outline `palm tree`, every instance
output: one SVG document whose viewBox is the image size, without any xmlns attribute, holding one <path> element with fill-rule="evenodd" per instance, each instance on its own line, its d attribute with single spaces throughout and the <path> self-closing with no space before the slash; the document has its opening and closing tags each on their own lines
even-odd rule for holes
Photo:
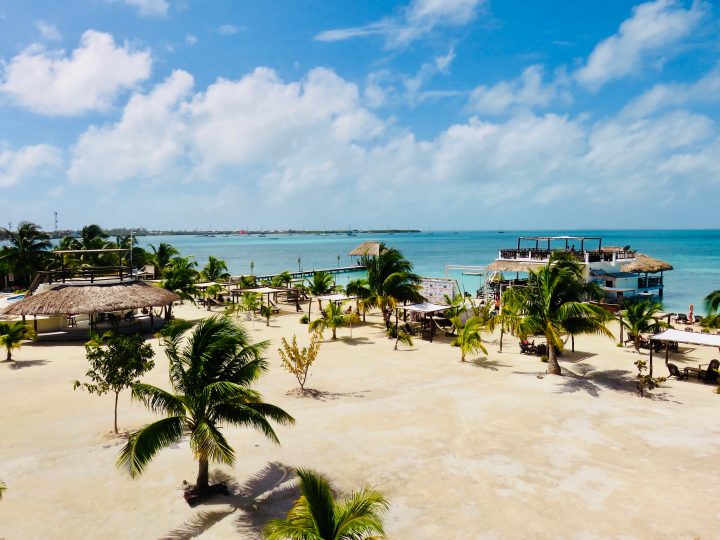
<svg viewBox="0 0 720 540">
<path fill-rule="evenodd" d="M 271 286 L 276 287 L 284 287 L 288 288 L 292 280 L 292 274 L 288 271 L 283 271 L 283 272 L 274 276 L 271 280 Z"/>
<path fill-rule="evenodd" d="M 371 292 L 369 288 L 367 279 L 362 278 L 349 281 L 345 288 L 347 296 L 355 296 L 356 300 L 356 313 L 360 313 L 362 310 L 363 322 L 365 322 L 366 304 L 367 299 L 371 296 Z"/>
<path fill-rule="evenodd" d="M 487 355 L 487 351 L 482 342 L 481 334 L 483 327 L 481 318 L 474 316 L 469 318 L 463 326 L 460 316 L 456 316 L 452 321 L 457 331 L 457 336 L 452 340 L 451 345 L 460 348 L 461 356 L 461 361 L 465 362 L 466 355 L 476 352 L 480 350 Z"/>
<path fill-rule="evenodd" d="M 308 292 L 314 297 L 330 294 L 336 290 L 336 286 L 333 280 L 332 275 L 327 272 L 321 271 L 317 272 L 314 272 L 312 280 L 308 280 Z M 312 302 L 310 298 L 308 309 L 308 319 L 310 319 Z"/>
<path fill-rule="evenodd" d="M 230 276 L 226 262 L 213 256 L 209 256 L 208 262 L 203 268 L 201 273 L 204 279 L 208 281 L 214 281 L 227 280 Z"/>
<path fill-rule="evenodd" d="M 5 483 L 1 480 L 0 481 L 0 499 L 1 501 L 3 497 L 3 493 L 7 490 L 7 487 Z"/>
<path fill-rule="evenodd" d="M 597 285 L 586 281 L 583 277 L 581 265 L 563 254 L 553 255 L 545 266 L 536 271 L 530 271 L 527 286 L 508 289 L 504 296 L 511 306 L 516 306 L 520 318 L 518 322 L 518 333 L 524 338 L 537 332 L 545 335 L 548 352 L 548 374 L 561 375 L 561 370 L 557 360 L 557 350 L 562 349 L 563 344 L 562 335 L 571 331 L 575 334 L 599 334 L 614 337 L 605 324 L 614 317 L 601 306 L 587 302 L 600 297 L 601 293 Z"/>
<path fill-rule="evenodd" d="M 287 518 L 272 520 L 266 526 L 263 532 L 266 540 L 366 540 L 384 538 L 383 516 L 390 506 L 382 493 L 365 486 L 360 491 L 352 493 L 346 500 L 336 501 L 330 484 L 325 476 L 307 469 L 299 469 L 297 472 L 301 496 L 289 511 Z"/>
<path fill-rule="evenodd" d="M 0 346 L 5 347 L 7 352 L 6 358 L 5 362 L 12 362 L 12 349 L 19 349 L 23 341 L 35 339 L 36 335 L 34 331 L 29 328 L 21 320 L 9 323 L 4 323 L 0 322 Z"/>
<path fill-rule="evenodd" d="M 641 335 L 644 332 L 649 332 L 664 325 L 657 315 L 661 312 L 662 308 L 661 304 L 647 300 L 636 302 L 626 303 L 625 308 L 621 313 L 621 323 L 633 337 L 633 343 L 635 349 L 638 353 L 640 349 Z"/>
<path fill-rule="evenodd" d="M 171 260 L 169 265 L 164 268 L 164 277 L 161 283 L 161 287 L 176 293 L 183 299 L 194 301 L 193 296 L 196 292 L 195 282 L 198 274 L 196 270 L 197 263 L 189 257 L 176 257 Z"/>
<path fill-rule="evenodd" d="M 323 316 L 309 323 L 309 331 L 322 333 L 325 329 L 332 329 L 332 340 L 337 340 L 336 332 L 337 328 L 344 327 L 349 323 L 349 316 L 343 312 L 341 305 L 340 304 L 330 301 L 323 310 Z"/>
<path fill-rule="evenodd" d="M 367 269 L 367 280 L 370 293 L 364 304 L 369 308 L 378 308 L 382 311 L 386 326 L 389 327 L 389 317 L 394 307 L 400 302 L 416 302 L 423 301 L 419 291 L 420 276 L 412 272 L 412 263 L 403 257 L 402 253 L 394 248 L 388 248 L 381 243 L 378 256 L 365 255 L 361 259 L 361 264 Z"/>
<path fill-rule="evenodd" d="M 119 456 L 117 466 L 133 477 L 139 476 L 158 451 L 179 442 L 184 434 L 189 436 L 190 446 L 199 465 L 195 489 L 202 490 L 208 488 L 210 461 L 233 465 L 235 453 L 219 429 L 225 425 L 254 427 L 275 443 L 279 442 L 269 420 L 285 425 L 294 423 L 294 419 L 279 407 L 263 402 L 261 394 L 250 387 L 268 367 L 262 355 L 268 342 L 250 343 L 246 331 L 225 316 L 214 316 L 199 322 L 182 349 L 182 334 L 192 326 L 188 323 L 171 323 L 163 337 L 169 364 L 170 379 L 174 394 L 149 384 L 133 385 L 133 398 L 141 401 L 154 412 L 164 414 L 165 418 L 145 426 L 132 434 Z"/>
<path fill-rule="evenodd" d="M 156 267 L 156 277 L 162 277 L 164 273 L 165 268 L 169 266 L 173 258 L 180 255 L 178 250 L 169 243 L 160 243 L 157 248 L 151 244 L 150 247 L 153 253 L 149 255 L 151 263 Z"/>
<path fill-rule="evenodd" d="M 720 313 L 717 312 L 720 310 L 720 290 L 716 290 L 708 294 L 705 298 L 705 308 L 708 315 L 705 318 L 702 322 L 702 325 L 709 328 L 720 328 Z"/>
<path fill-rule="evenodd" d="M 0 248 L 0 260 L 4 261 L 10 270 L 16 275 L 19 282 L 24 285 L 29 285 L 36 272 L 44 268 L 48 258 L 48 251 L 52 246 L 49 235 L 41 230 L 39 226 L 29 222 L 21 222 L 15 231 L 3 228 L 1 230 L 11 245 Z"/>
</svg>

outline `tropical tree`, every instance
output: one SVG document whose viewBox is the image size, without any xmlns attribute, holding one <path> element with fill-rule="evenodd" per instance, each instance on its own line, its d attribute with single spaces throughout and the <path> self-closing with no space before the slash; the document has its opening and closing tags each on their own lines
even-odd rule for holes
<svg viewBox="0 0 720 540">
<path fill-rule="evenodd" d="M 336 286 L 334 282 L 333 277 L 330 273 L 322 271 L 312 273 L 313 275 L 312 280 L 308 280 L 308 285 L 307 289 L 310 294 L 315 297 L 330 294 L 336 290 Z M 310 319 L 311 313 L 312 299 L 310 299 L 308 307 L 308 319 Z"/>
<path fill-rule="evenodd" d="M 142 402 L 155 413 L 163 414 L 165 418 L 145 426 L 132 434 L 119 456 L 117 465 L 132 477 L 139 476 L 158 451 L 177 443 L 184 435 L 188 436 L 193 454 L 198 463 L 198 473 L 195 490 L 203 490 L 209 488 L 209 462 L 216 462 L 232 465 L 236 455 L 220 429 L 226 425 L 254 427 L 275 443 L 279 442 L 270 420 L 282 425 L 294 424 L 294 419 L 279 407 L 263 402 L 261 394 L 251 386 L 267 368 L 267 363 L 262 354 L 268 342 L 250 343 L 247 332 L 224 316 L 214 316 L 199 322 L 183 346 L 183 334 L 192 326 L 187 323 L 171 323 L 163 335 L 173 393 L 149 384 L 137 384 L 133 386 L 133 398 Z"/>
<path fill-rule="evenodd" d="M 482 320 L 480 317 L 473 316 L 467 319 L 464 326 L 459 315 L 451 320 L 452 321 L 457 333 L 456 337 L 452 340 L 451 345 L 459 348 L 461 353 L 461 361 L 464 362 L 467 354 L 471 354 L 480 350 L 485 354 L 488 353 L 482 342 L 481 333 L 483 329 Z"/>
<path fill-rule="evenodd" d="M 213 256 L 209 256 L 208 263 L 203 268 L 201 272 L 203 279 L 210 281 L 216 281 L 227 280 L 230 276 L 226 262 Z"/>
<path fill-rule="evenodd" d="M 716 290 L 707 295 L 704 300 L 706 312 L 708 314 L 702 322 L 702 325 L 709 328 L 720 328 L 720 313 L 717 312 L 720 310 L 720 290 Z"/>
<path fill-rule="evenodd" d="M 621 324 L 627 329 L 628 333 L 632 335 L 634 347 L 638 353 L 640 349 L 641 335 L 644 332 L 649 332 L 664 325 L 658 316 L 662 309 L 662 307 L 659 303 L 648 300 L 643 300 L 638 302 L 631 302 L 626 303 L 625 308 L 621 313 Z"/>
<path fill-rule="evenodd" d="M 15 276 L 17 281 L 24 285 L 29 285 L 35 273 L 44 268 L 48 258 L 48 251 L 52 246 L 48 234 L 41 230 L 39 226 L 29 222 L 21 222 L 14 231 L 4 228 L 0 229 L 6 237 L 10 245 L 4 246 L 0 249 L 0 258 Z"/>
<path fill-rule="evenodd" d="M 118 433 L 117 415 L 119 394 L 125 389 L 139 382 L 139 378 L 154 367 L 154 351 L 140 334 L 129 336 L 121 336 L 111 337 L 105 344 L 105 335 L 99 338 L 95 335 L 85 344 L 86 356 L 90 364 L 90 370 L 85 374 L 93 383 L 82 383 L 76 379 L 73 386 L 74 390 L 80 387 L 93 394 L 102 395 L 110 392 L 114 392 L 114 433 Z"/>
<path fill-rule="evenodd" d="M 292 280 L 292 276 L 289 271 L 285 271 L 281 273 L 274 276 L 271 280 L 271 286 L 276 287 L 289 287 Z"/>
<path fill-rule="evenodd" d="M 118 258 L 118 262 L 121 264 L 130 264 L 131 261 L 134 268 L 141 268 L 150 262 L 150 254 L 143 248 L 138 245 L 137 237 L 132 237 L 129 235 L 116 236 L 115 246 L 118 248 L 131 250 L 131 258 L 129 253 L 121 253 Z"/>
<path fill-rule="evenodd" d="M 382 311 L 386 326 L 389 326 L 389 318 L 392 311 L 399 302 L 419 302 L 423 300 L 419 290 L 420 276 L 412 272 L 412 263 L 403 257 L 402 253 L 394 248 L 388 248 L 381 243 L 378 256 L 365 255 L 361 259 L 361 264 L 367 269 L 367 281 L 370 294 L 364 303 L 369 308 L 378 308 Z"/>
<path fill-rule="evenodd" d="M 545 336 L 548 352 L 548 374 L 561 375 L 561 369 L 557 361 L 557 350 L 561 350 L 563 345 L 562 335 L 571 331 L 575 334 L 599 334 L 614 337 L 605 324 L 614 317 L 601 306 L 587 302 L 600 297 L 601 292 L 596 284 L 588 282 L 583 278 L 581 265 L 563 254 L 554 254 L 545 266 L 536 271 L 530 271 L 527 286 L 509 288 L 504 297 L 512 306 L 516 306 L 519 317 L 517 329 L 521 337 L 525 338 L 536 333 L 541 333 Z"/>
<path fill-rule="evenodd" d="M 2 500 L 4 492 L 7 490 L 7 487 L 5 483 L 1 480 L 0 481 L 0 500 Z"/>
<path fill-rule="evenodd" d="M 251 292 L 243 293 L 238 302 L 232 309 L 237 314 L 242 311 L 247 313 L 252 321 L 254 329 L 254 314 L 261 306 L 260 294 Z"/>
<path fill-rule="evenodd" d="M 500 307 L 500 311 L 494 315 L 494 307 L 491 303 L 486 304 L 479 310 L 477 314 L 481 319 L 490 332 L 494 332 L 497 327 L 500 326 L 499 352 L 502 352 L 504 333 L 508 331 L 513 334 L 517 334 L 519 329 L 519 324 L 521 320 L 519 312 L 523 305 L 516 305 L 519 297 L 510 292 L 510 288 L 503 293 L 503 298 Z"/>
<path fill-rule="evenodd" d="M 35 339 L 36 335 L 34 331 L 29 328 L 23 321 L 17 321 L 8 323 L 0 322 L 0 346 L 5 347 L 7 353 L 5 362 L 12 362 L 12 350 L 20 348 L 23 341 Z"/>
<path fill-rule="evenodd" d="M 164 276 L 161 282 L 161 287 L 176 293 L 184 300 L 194 301 L 193 296 L 196 292 L 195 282 L 198 274 L 196 270 L 197 264 L 191 257 L 176 257 L 171 260 L 169 265 L 164 268 Z"/>
<path fill-rule="evenodd" d="M 284 337 L 281 340 L 281 348 L 278 349 L 283 366 L 286 370 L 295 376 L 300 387 L 301 393 L 305 393 L 304 387 L 310 367 L 315 361 L 321 345 L 321 338 L 316 332 L 311 336 L 310 343 L 307 347 L 299 348 L 297 344 L 297 339 L 294 334 L 290 344 Z"/>
<path fill-rule="evenodd" d="M 356 314 L 362 312 L 363 322 L 365 322 L 365 317 L 367 309 L 366 303 L 367 299 L 371 297 L 371 292 L 369 288 L 367 279 L 362 278 L 349 281 L 345 288 L 347 296 L 354 296 L 356 299 Z"/>
<path fill-rule="evenodd" d="M 325 476 L 308 469 L 299 469 L 297 472 L 301 496 L 294 504 L 286 518 L 273 520 L 268 523 L 263 532 L 266 540 L 367 540 L 384 538 L 383 518 L 389 507 L 388 501 L 381 493 L 366 486 L 359 491 L 352 493 L 348 498 L 339 501 L 335 499 L 330 483 Z"/>
<path fill-rule="evenodd" d="M 322 334 L 325 329 L 332 329 L 332 340 L 337 340 L 336 332 L 338 328 L 348 325 L 350 321 L 349 314 L 344 313 L 342 306 L 338 303 L 330 301 L 323 310 L 323 316 L 309 323 L 309 331 Z"/>
<path fill-rule="evenodd" d="M 169 243 L 160 243 L 157 248 L 151 244 L 150 247 L 153 253 L 149 254 L 149 259 L 156 269 L 156 277 L 162 277 L 166 268 L 170 265 L 172 259 L 180 255 L 178 250 Z"/>
</svg>

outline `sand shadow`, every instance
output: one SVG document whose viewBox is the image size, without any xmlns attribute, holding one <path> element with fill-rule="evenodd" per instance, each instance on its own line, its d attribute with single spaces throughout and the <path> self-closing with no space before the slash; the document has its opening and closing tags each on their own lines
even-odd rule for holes
<svg viewBox="0 0 720 540">
<path fill-rule="evenodd" d="M 498 367 L 513 367 L 507 364 L 503 364 L 495 360 L 489 360 L 485 357 L 481 358 L 477 358 L 469 361 L 468 364 L 480 368 L 491 371 L 498 371 Z"/>
<path fill-rule="evenodd" d="M 211 484 L 224 483 L 228 488 L 230 495 L 211 498 L 198 505 L 203 508 L 197 511 L 183 523 L 161 538 L 168 540 L 188 540 L 202 534 L 231 515 L 240 515 L 235 525 L 239 532 L 250 533 L 258 538 L 262 529 L 268 520 L 285 516 L 300 493 L 295 483 L 294 468 L 278 463 L 269 463 L 244 483 L 240 485 L 235 478 L 221 471 L 211 472 Z M 207 508 L 213 506 L 223 506 L 217 509 Z"/>
<path fill-rule="evenodd" d="M 364 337 L 351 337 L 348 336 L 339 338 L 339 342 L 340 341 L 348 345 L 354 346 L 361 345 L 371 345 L 374 343 L 368 339 L 370 338 Z"/>
<path fill-rule="evenodd" d="M 309 398 L 324 402 L 332 400 L 337 400 L 344 397 L 349 397 L 364 398 L 366 393 L 371 391 L 369 390 L 364 390 L 353 392 L 332 392 L 319 390 L 310 388 L 306 388 L 302 392 L 299 388 L 295 388 L 285 393 L 287 395 L 302 398 Z"/>
<path fill-rule="evenodd" d="M 562 392 L 573 393 L 582 391 L 593 397 L 600 397 L 600 390 L 610 390 L 625 394 L 637 395 L 637 380 L 632 372 L 628 370 L 617 370 L 595 371 L 593 366 L 585 364 L 576 364 L 576 371 L 572 371 L 566 368 L 563 371 L 563 381 L 557 392 Z"/>
<path fill-rule="evenodd" d="M 42 366 L 51 363 L 47 360 L 17 360 L 6 363 L 7 367 L 11 369 L 16 370 L 37 366 Z"/>
<path fill-rule="evenodd" d="M 564 362 L 572 364 L 576 364 L 593 357 L 597 356 L 597 353 L 586 352 L 582 351 L 577 351 L 573 352 L 566 350 L 564 350 L 562 358 Z"/>
</svg>

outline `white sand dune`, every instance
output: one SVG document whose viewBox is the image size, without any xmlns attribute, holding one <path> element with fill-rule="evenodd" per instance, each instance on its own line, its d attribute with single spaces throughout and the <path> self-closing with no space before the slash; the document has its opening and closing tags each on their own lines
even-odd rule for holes
<svg viewBox="0 0 720 540">
<path fill-rule="evenodd" d="M 212 466 L 215 475 L 231 482 L 240 493 L 191 509 L 182 501 L 181 481 L 195 481 L 196 467 L 186 441 L 160 453 L 140 479 L 130 480 L 115 469 L 114 462 L 123 440 L 112 435 L 112 399 L 72 390 L 72 381 L 83 376 L 88 366 L 81 344 L 29 344 L 17 352 L 18 365 L 0 364 L 0 476 L 9 486 L 0 508 L 0 539 L 94 538 L 256 538 L 264 521 L 285 511 L 297 493 L 291 483 L 290 467 L 309 466 L 329 475 L 342 493 L 369 483 L 383 491 L 392 502 L 386 525 L 391 539 L 570 538 L 720 538 L 720 484 L 717 473 L 720 455 L 719 395 L 700 383 L 668 380 L 652 399 L 641 399 L 634 394 L 634 353 L 602 337 L 579 337 L 575 352 L 561 359 L 565 377 L 546 376 L 539 359 L 520 355 L 516 340 L 506 335 L 504 353 L 498 353 L 497 335 L 488 337 L 488 356 L 463 364 L 444 336 L 433 343 L 417 340 L 412 350 L 393 351 L 393 342 L 384 338 L 377 316 L 353 331 L 353 341 L 340 329 L 341 341 L 324 343 L 308 384 L 316 396 L 302 398 L 291 392 L 295 379 L 281 368 L 276 349 L 280 337 L 296 333 L 306 340 L 306 329 L 295 314 L 282 314 L 268 328 L 259 320 L 251 332 L 255 339 L 271 339 L 270 370 L 257 385 L 267 401 L 281 406 L 297 418 L 296 426 L 277 429 L 282 444 L 277 447 L 252 430 L 225 429 L 238 457 L 235 466 Z M 119 425 L 129 431 L 154 418 L 142 405 L 130 402 L 128 391 L 120 398 Z M 697 365 L 719 355 L 717 350 L 697 348 L 672 357 L 677 364 Z M 157 366 L 145 380 L 168 388 L 166 358 L 155 342 Z M 208 312 L 184 305 L 178 316 L 205 316 Z M 665 374 L 662 357 L 656 359 L 656 371 Z"/>
</svg>

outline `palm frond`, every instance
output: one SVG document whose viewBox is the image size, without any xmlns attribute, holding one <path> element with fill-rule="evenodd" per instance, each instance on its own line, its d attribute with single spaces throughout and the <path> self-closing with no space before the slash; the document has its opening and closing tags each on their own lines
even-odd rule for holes
<svg viewBox="0 0 720 540">
<path fill-rule="evenodd" d="M 174 395 L 166 391 L 152 385 L 143 383 L 132 384 L 132 399 L 140 401 L 153 412 L 177 416 L 184 414 L 186 404 L 182 397 Z"/>
<path fill-rule="evenodd" d="M 171 416 L 147 425 L 130 435 L 128 442 L 120 452 L 116 466 L 134 478 L 143 472 L 145 467 L 158 451 L 180 440 L 182 432 L 184 417 L 178 416 Z"/>
<path fill-rule="evenodd" d="M 190 445 L 196 457 L 210 461 L 232 465 L 234 461 L 234 452 L 225 438 L 217 428 L 210 422 L 206 418 L 194 424 L 190 438 Z"/>
</svg>

